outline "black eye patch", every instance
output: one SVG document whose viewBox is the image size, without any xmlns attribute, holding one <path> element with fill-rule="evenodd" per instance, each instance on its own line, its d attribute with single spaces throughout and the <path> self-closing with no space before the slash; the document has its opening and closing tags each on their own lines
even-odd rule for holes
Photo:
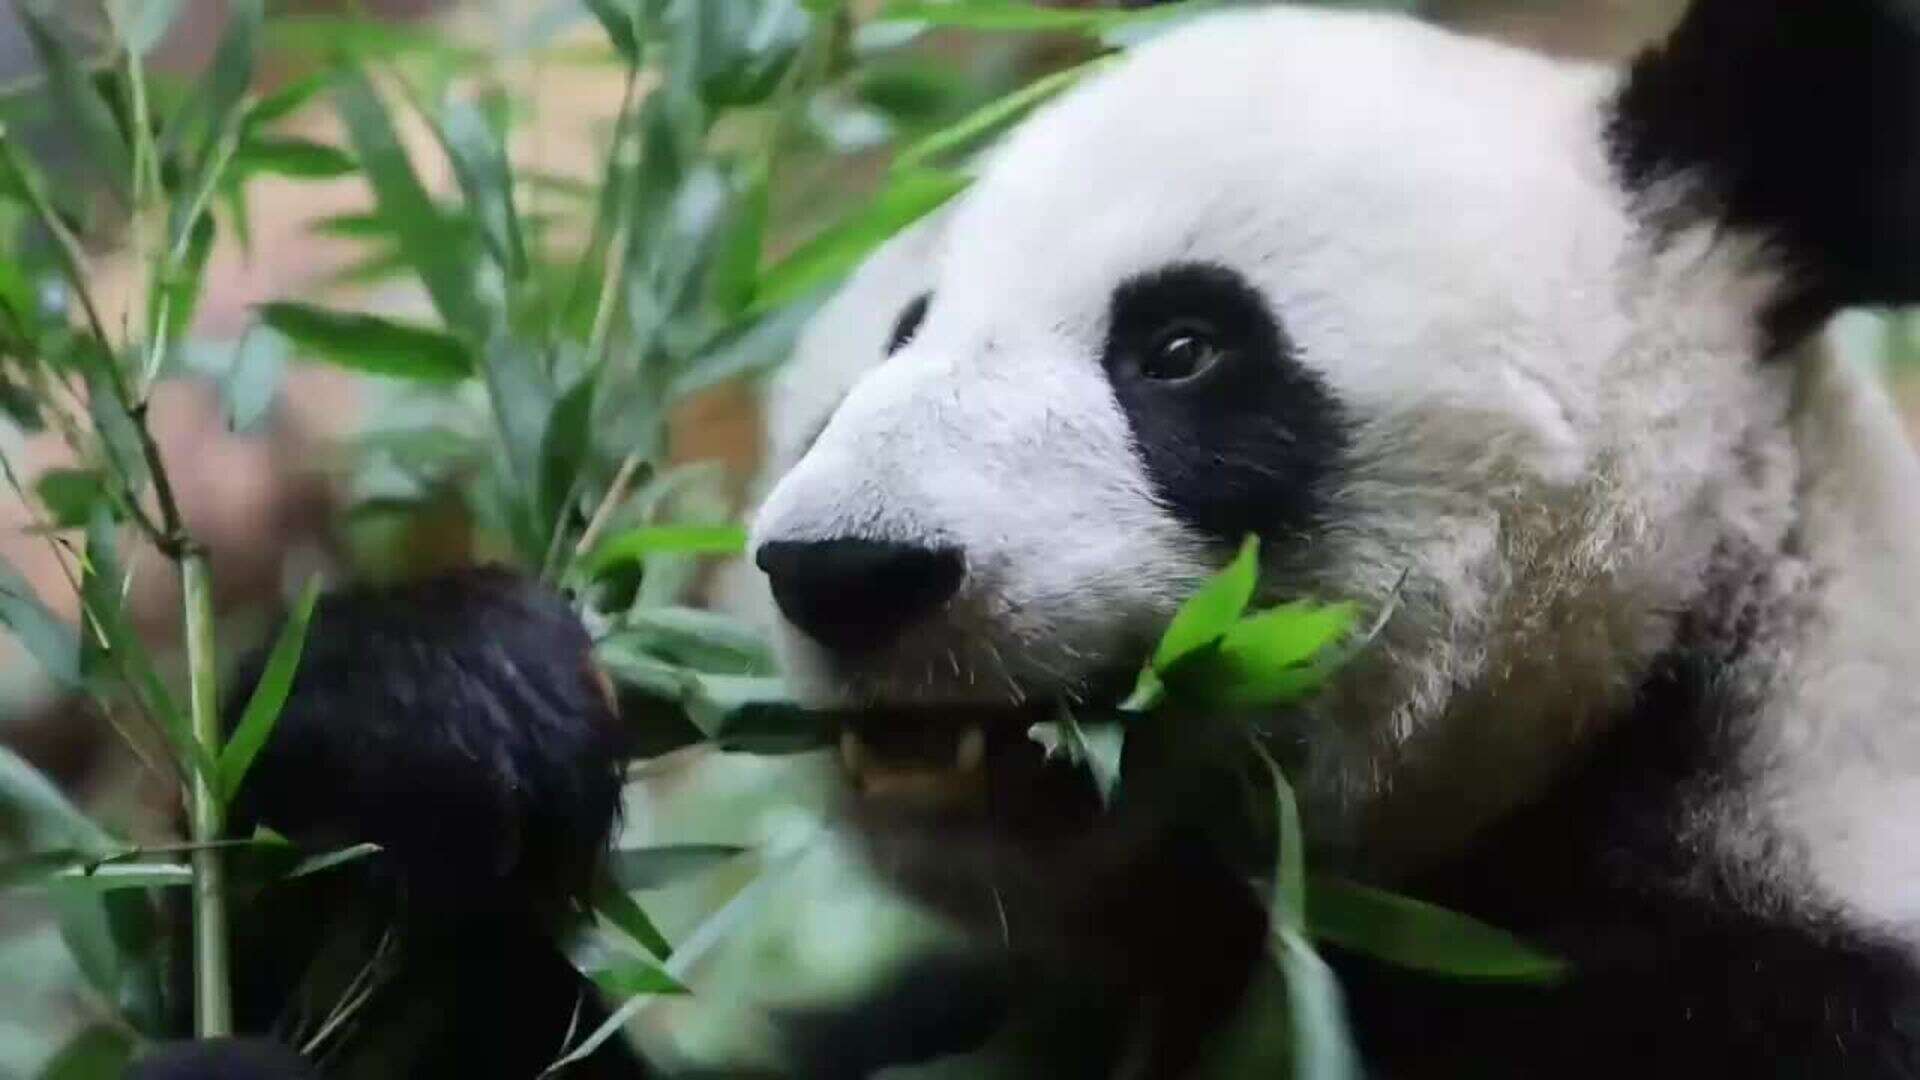
<svg viewBox="0 0 1920 1080">
<path fill-rule="evenodd" d="M 1262 294 L 1236 272 L 1215 264 L 1176 264 L 1124 282 L 1113 292 L 1103 365 L 1132 429 L 1149 477 L 1161 498 L 1187 524 L 1228 543 L 1252 532 L 1276 540 L 1299 536 L 1323 511 L 1325 481 L 1348 441 L 1341 407 L 1318 377 L 1298 362 L 1294 349 Z"/>
<path fill-rule="evenodd" d="M 901 349 L 913 339 L 926 317 L 931 301 L 931 293 L 922 293 L 907 304 L 899 316 L 889 336 L 885 355 L 890 356 Z"/>
</svg>

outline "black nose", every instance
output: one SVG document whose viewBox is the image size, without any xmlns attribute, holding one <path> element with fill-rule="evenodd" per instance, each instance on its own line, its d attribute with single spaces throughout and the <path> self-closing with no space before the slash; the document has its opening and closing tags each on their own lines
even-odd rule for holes
<svg viewBox="0 0 1920 1080">
<path fill-rule="evenodd" d="M 770 578 L 773 595 L 783 615 L 804 633 L 829 648 L 850 652 L 870 650 L 886 643 L 949 600 L 957 591 L 964 575 L 964 561 L 958 548 L 934 548 L 869 539 L 842 538 L 829 540 L 768 542 L 759 547 L 755 562 Z"/>
</svg>

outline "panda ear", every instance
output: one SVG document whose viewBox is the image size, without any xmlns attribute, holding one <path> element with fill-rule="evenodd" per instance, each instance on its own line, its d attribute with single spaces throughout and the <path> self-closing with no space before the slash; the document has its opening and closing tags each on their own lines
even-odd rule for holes
<svg viewBox="0 0 1920 1080">
<path fill-rule="evenodd" d="M 1639 191 L 1670 178 L 1694 183 L 1685 212 L 1709 215 L 1726 227 L 1761 233 L 1777 244 L 1792 266 L 1793 282 L 1773 315 L 1776 331 L 1805 333 L 1842 305 L 1920 303 L 1920 0 L 1696 0 L 1674 35 L 1635 62 L 1615 103 L 1611 143 L 1626 182 Z"/>
</svg>

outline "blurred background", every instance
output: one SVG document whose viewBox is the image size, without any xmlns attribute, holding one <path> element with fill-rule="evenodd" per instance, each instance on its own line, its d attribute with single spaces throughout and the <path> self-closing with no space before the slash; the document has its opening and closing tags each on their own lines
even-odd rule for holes
<svg viewBox="0 0 1920 1080">
<path fill-rule="evenodd" d="M 443 567 L 526 555 L 487 497 L 488 407 L 477 385 L 382 377 L 262 318 L 260 304 L 290 300 L 400 320 L 432 321 L 436 303 L 402 237 L 379 218 L 363 161 L 364 133 L 348 131 L 324 88 L 277 118 L 272 139 L 250 147 L 244 186 L 224 192 L 194 316 L 167 352 L 149 418 L 189 527 L 210 548 L 223 653 L 255 643 L 310 574 L 336 581 L 405 578 Z M 658 760 L 629 788 L 624 841 L 742 845 L 750 857 L 649 895 L 648 911 L 689 952 L 694 995 L 641 1009 L 632 1027 L 652 1053 L 688 1063 L 775 1063 L 764 1010 L 853 994 L 901 951 L 951 932 L 874 887 L 827 831 L 832 778 L 817 756 L 761 756 L 696 749 Z M 324 79 L 344 55 L 371 73 L 424 188 L 450 218 L 462 215 L 462 176 L 427 117 L 438 102 L 475 102 L 502 131 L 528 243 L 575 258 L 593 246 L 610 199 L 602 182 L 624 113 L 648 97 L 586 4 L 543 0 L 289 0 L 269 6 L 249 89 L 260 100 Z M 717 107 L 690 145 L 673 206 L 696 203 L 687 177 L 709 177 L 722 204 L 753 191 L 756 147 L 773 138 L 782 154 L 765 192 L 759 261 L 773 267 L 886 196 L 894 154 L 1037 79 L 1087 60 L 1097 47 L 1078 35 L 905 28 L 872 18 L 879 4 L 855 0 L 837 73 L 770 127 L 766 108 L 744 91 L 736 115 Z M 662 521 L 737 521 L 761 453 L 756 394 L 822 283 L 802 280 L 788 295 L 714 315 L 711 304 L 651 337 L 622 329 L 600 347 L 660 351 L 676 382 L 644 391 L 660 408 L 637 423 L 675 483 L 655 492 Z M 178 814 L 176 785 L 143 763 L 137 743 L 117 735 L 116 704 L 67 687 L 0 631 L 0 739 L 94 817 L 129 839 L 166 839 Z M 134 219 L 117 200 L 81 125 L 50 86 L 43 56 L 17 6 L 0 2 L 0 121 L 39 161 L 73 214 L 97 296 L 112 314 L 137 310 L 145 271 Z M 52 913 L 29 894 L 0 892 L 0 1078 L 38 1076 L 71 1037 L 102 1017 L 102 1003 Z M 43 505 L 88 474 L 53 420 L 0 408 L 0 446 L 20 484 L 0 491 L 0 558 L 60 621 L 77 621 L 73 550 L 48 541 Z M 1658 34 L 1677 13 L 1675 0 L 1428 0 L 1405 5 L 1427 18 L 1567 56 L 1617 60 Z M 230 15 L 226 0 L 151 0 L 148 68 L 156 97 L 184 98 L 213 68 Z M 133 545 L 126 614 L 167 671 L 179 668 L 180 585 L 166 561 Z M 1839 333 L 1863 361 L 1882 365 L 1909 414 L 1920 425 L 1920 333 L 1899 317 L 1858 314 Z M 114 32 L 90 0 L 39 6 L 83 58 Z M 648 577 L 657 603 L 697 607 L 711 569 L 693 561 Z M 566 324 L 574 299 L 551 300 L 533 266 L 525 294 Z M 610 450 L 589 471 L 600 488 L 623 459 Z M 593 351 L 601 326 L 556 335 Z M 21 390 L 0 364 L 0 400 Z M 14 841 L 0 819 L 0 856 Z"/>
</svg>

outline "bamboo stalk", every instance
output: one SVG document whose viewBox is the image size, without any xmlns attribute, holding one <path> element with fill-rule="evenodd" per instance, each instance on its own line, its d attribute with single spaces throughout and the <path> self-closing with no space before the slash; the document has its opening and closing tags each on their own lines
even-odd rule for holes
<svg viewBox="0 0 1920 1080">
<path fill-rule="evenodd" d="M 195 1020 L 196 1034 L 203 1038 L 224 1036 L 232 1032 L 225 854 L 217 845 L 193 851 L 193 933 Z M 213 757 L 220 745 L 212 585 L 205 553 L 190 547 L 181 559 L 189 676 L 190 721 L 193 738 Z M 224 812 L 211 775 L 205 769 L 193 771 L 190 786 L 189 812 L 193 842 L 211 845 L 222 839 Z"/>
</svg>

